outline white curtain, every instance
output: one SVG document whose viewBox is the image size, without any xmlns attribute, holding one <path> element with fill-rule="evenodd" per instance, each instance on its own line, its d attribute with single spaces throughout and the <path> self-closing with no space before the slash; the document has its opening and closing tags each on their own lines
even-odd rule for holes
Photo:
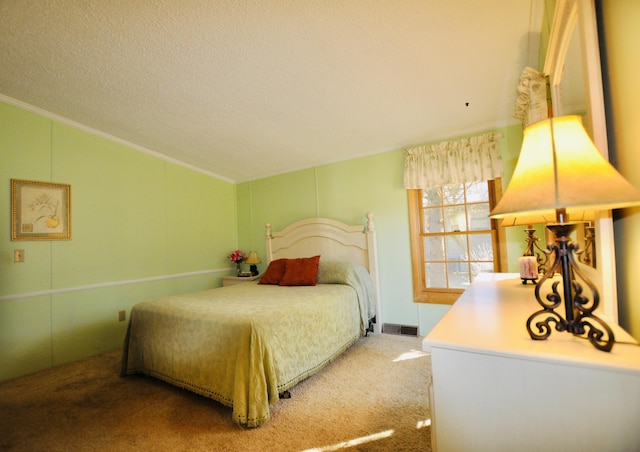
<svg viewBox="0 0 640 452">
<path fill-rule="evenodd" d="M 517 87 L 518 96 L 516 100 L 514 117 L 521 120 L 524 127 L 541 120 L 547 119 L 549 115 L 548 107 L 547 77 L 543 74 L 530 67 L 526 67 L 521 74 L 518 89 Z"/>
<path fill-rule="evenodd" d="M 502 135 L 497 133 L 487 133 L 482 135 L 455 141 L 447 141 L 435 144 L 412 147 L 405 150 L 405 165 L 404 184 L 406 189 L 423 189 L 441 186 L 447 184 L 474 182 L 494 179 L 503 175 L 503 165 L 498 143 Z"/>
</svg>

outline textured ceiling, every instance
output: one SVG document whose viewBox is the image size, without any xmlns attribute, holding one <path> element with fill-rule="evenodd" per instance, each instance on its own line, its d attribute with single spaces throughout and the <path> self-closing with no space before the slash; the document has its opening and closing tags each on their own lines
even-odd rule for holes
<svg viewBox="0 0 640 452">
<path fill-rule="evenodd" d="M 378 153 L 515 123 L 513 112 L 519 75 L 526 65 L 537 67 L 541 0 L 127 0 L 0 0 L 0 100 L 28 105 L 178 161 L 227 180 L 240 182 L 346 159 Z"/>
</svg>

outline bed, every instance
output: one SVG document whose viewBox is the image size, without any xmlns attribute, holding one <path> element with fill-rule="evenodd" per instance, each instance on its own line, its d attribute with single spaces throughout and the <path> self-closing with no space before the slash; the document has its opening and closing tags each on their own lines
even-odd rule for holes
<svg viewBox="0 0 640 452">
<path fill-rule="evenodd" d="M 379 332 L 381 323 L 377 271 L 374 217 L 368 213 L 366 225 L 351 226 L 327 218 L 315 218 L 299 221 L 278 232 L 272 232 L 270 224 L 266 224 L 266 250 L 268 267 L 260 280 L 188 294 L 172 296 L 136 304 L 131 312 L 122 355 L 122 375 L 144 374 L 213 399 L 232 408 L 232 420 L 242 426 L 255 427 L 265 424 L 270 418 L 269 407 L 298 382 L 318 372 L 371 330 Z M 315 284 L 299 285 L 296 279 L 315 270 Z M 288 278 L 293 275 L 293 285 L 280 285 Z M 280 277 L 275 284 L 268 280 L 275 275 Z M 285 268 L 278 276 L 279 267 Z"/>
</svg>

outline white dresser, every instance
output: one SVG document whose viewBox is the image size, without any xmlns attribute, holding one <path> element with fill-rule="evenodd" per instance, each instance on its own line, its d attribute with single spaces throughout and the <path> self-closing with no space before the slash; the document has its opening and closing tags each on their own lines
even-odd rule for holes
<svg viewBox="0 0 640 452">
<path fill-rule="evenodd" d="M 571 333 L 553 331 L 548 339 L 543 341 L 531 341 L 525 326 L 527 318 L 541 307 L 534 298 L 534 285 L 522 285 L 517 274 L 483 274 L 477 278 L 423 341 L 423 349 L 431 353 L 433 372 L 433 385 L 431 389 L 432 449 L 442 452 L 463 451 L 640 451 L 640 346 L 616 343 L 610 353 L 597 350 L 588 341 L 574 337 Z M 634 341 L 623 329 L 613 328 L 617 341 Z"/>
</svg>

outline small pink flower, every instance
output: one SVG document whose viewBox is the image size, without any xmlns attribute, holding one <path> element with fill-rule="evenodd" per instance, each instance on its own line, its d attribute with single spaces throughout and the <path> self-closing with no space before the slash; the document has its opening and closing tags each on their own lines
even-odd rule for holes
<svg viewBox="0 0 640 452">
<path fill-rule="evenodd" d="M 235 263 L 240 263 L 246 260 L 247 259 L 247 255 L 243 252 L 240 250 L 235 250 L 228 256 L 229 260 Z"/>
</svg>

